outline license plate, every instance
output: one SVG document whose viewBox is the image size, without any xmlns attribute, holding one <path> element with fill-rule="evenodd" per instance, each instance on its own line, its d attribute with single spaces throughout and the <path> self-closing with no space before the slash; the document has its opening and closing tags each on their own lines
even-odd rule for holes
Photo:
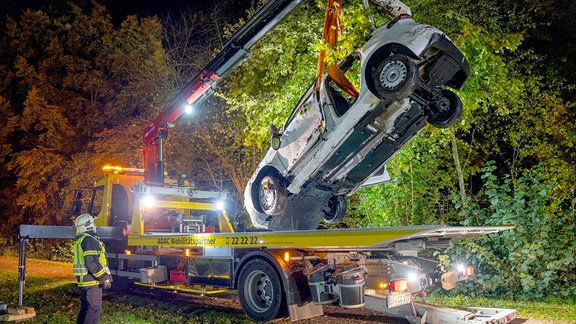
<svg viewBox="0 0 576 324">
<path fill-rule="evenodd" d="M 402 294 L 394 295 L 390 295 L 386 297 L 387 304 L 387 308 L 391 308 L 396 307 L 402 305 L 409 304 L 411 301 L 411 294 L 409 293 L 404 293 Z"/>
</svg>

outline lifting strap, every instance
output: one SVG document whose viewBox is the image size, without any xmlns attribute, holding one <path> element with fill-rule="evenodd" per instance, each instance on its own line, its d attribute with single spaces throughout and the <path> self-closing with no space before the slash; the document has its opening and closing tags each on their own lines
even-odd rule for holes
<svg viewBox="0 0 576 324">
<path fill-rule="evenodd" d="M 343 33 L 344 27 L 341 23 L 340 14 L 342 9 L 341 0 L 328 0 L 322 36 L 322 42 L 326 43 L 327 41 L 332 47 L 336 46 L 339 34 Z M 353 97 L 358 97 L 359 92 L 344 74 L 338 65 L 334 63 L 327 66 L 326 69 L 329 75 L 338 87 L 348 94 Z M 324 68 L 324 60 L 326 55 L 325 50 L 321 49 L 319 54 L 316 74 L 317 80 L 316 87 L 319 91 L 321 78 Z"/>
</svg>

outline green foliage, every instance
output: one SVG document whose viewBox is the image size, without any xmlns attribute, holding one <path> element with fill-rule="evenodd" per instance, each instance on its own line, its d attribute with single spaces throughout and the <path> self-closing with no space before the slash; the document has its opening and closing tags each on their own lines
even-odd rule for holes
<svg viewBox="0 0 576 324">
<path fill-rule="evenodd" d="M 50 239 L 43 239 L 39 240 L 34 240 L 28 243 L 27 257 L 39 259 L 43 260 L 47 260 L 65 262 L 69 262 L 73 259 L 72 248 L 72 241 L 70 240 L 62 241 L 64 240 Z"/>
<path fill-rule="evenodd" d="M 0 236 L 0 255 L 3 256 L 9 256 L 11 257 L 18 256 L 18 253 L 19 249 L 17 240 L 13 237 L 7 236 L 8 237 Z"/>
<path fill-rule="evenodd" d="M 396 154 L 387 164 L 387 170 L 391 178 L 390 182 L 360 189 L 356 195 L 360 197 L 360 203 L 357 207 L 353 202 L 352 207 L 359 211 L 356 215 L 360 224 L 365 227 L 400 225 L 433 224 L 449 224 L 458 220 L 457 216 L 450 198 L 456 191 L 456 173 L 454 169 L 449 140 L 450 134 L 448 130 L 435 130 L 431 128 L 425 130 L 408 145 Z M 473 168 L 468 166 L 466 172 L 471 172 Z"/>
<path fill-rule="evenodd" d="M 0 61 L 6 63 L 0 69 L 6 77 L 2 83 L 0 107 L 7 124 L 0 132 L 0 142 L 4 151 L 0 156 L 2 164 L 1 177 L 6 186 L 0 192 L 3 201 L 12 201 L 2 212 L 8 227 L 21 223 L 52 224 L 64 224 L 72 202 L 73 189 L 89 187 L 96 178 L 92 177 L 115 151 L 123 151 L 131 140 L 139 144 L 139 134 L 149 120 L 148 109 L 157 101 L 158 86 L 165 83 L 168 73 L 161 41 L 162 29 L 158 19 L 129 17 L 116 29 L 103 6 L 93 3 L 87 10 L 71 3 L 68 12 L 54 18 L 43 12 L 27 10 L 17 19 L 9 18 L 6 27 L 6 41 L 13 50 L 8 55 L 4 55 Z M 135 149 L 111 160 L 133 167 L 140 159 L 139 145 L 133 145 Z M 114 138 L 106 138 L 103 144 L 116 143 L 105 148 L 98 139 L 117 131 Z M 135 126 L 138 132 L 126 133 L 127 125 Z"/>
<path fill-rule="evenodd" d="M 337 45 L 333 48 L 330 44 L 319 41 L 316 47 L 318 51 L 322 49 L 326 50 L 325 64 L 328 65 L 337 63 L 345 58 L 349 54 L 355 52 L 364 45 L 371 35 L 373 31 L 372 25 L 369 19 L 367 10 L 360 4 L 351 4 L 344 4 L 341 13 L 341 22 L 345 29 L 343 33 L 339 36 Z"/>
<path fill-rule="evenodd" d="M 282 125 L 306 87 L 313 81 L 316 64 L 317 54 L 315 47 L 321 35 L 323 12 L 309 2 L 303 4 L 283 22 L 261 40 L 253 49 L 249 60 L 245 62 L 235 71 L 231 75 L 227 81 L 223 93 L 232 110 L 240 111 L 246 118 L 247 124 L 243 131 L 245 147 L 255 146 L 262 149 L 268 141 L 268 123 Z"/>
<path fill-rule="evenodd" d="M 473 291 L 486 295 L 492 294 L 514 298 L 538 299 L 544 296 L 576 296 L 576 268 L 574 260 L 576 256 L 576 226 L 574 222 L 575 210 L 560 208 L 566 202 L 556 199 L 552 192 L 556 184 L 554 179 L 542 179 L 537 172 L 526 172 L 525 176 L 514 181 L 507 176 L 499 178 L 494 174 L 496 167 L 490 163 L 484 170 L 483 178 L 484 185 L 481 193 L 473 198 L 467 205 L 456 199 L 460 214 L 464 219 L 461 224 L 467 226 L 497 225 L 512 224 L 516 228 L 462 242 L 446 252 L 452 254 L 452 261 L 464 259 L 473 263 L 479 273 L 478 284 L 473 286 Z"/>
</svg>

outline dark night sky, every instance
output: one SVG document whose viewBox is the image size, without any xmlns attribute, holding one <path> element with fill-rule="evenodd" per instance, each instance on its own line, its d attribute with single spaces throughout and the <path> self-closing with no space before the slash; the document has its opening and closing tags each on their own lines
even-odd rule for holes
<svg viewBox="0 0 576 324">
<path fill-rule="evenodd" d="M 235 8 L 230 11 L 231 16 L 244 16 L 244 9 L 238 11 L 238 8 L 245 8 L 251 1 L 233 0 L 99 0 L 97 2 L 105 6 L 112 17 L 115 23 L 119 23 L 128 15 L 137 15 L 141 17 L 156 15 L 160 17 L 166 16 L 169 12 L 176 12 L 181 9 L 189 8 L 193 10 L 201 10 L 212 7 L 218 3 L 226 3 L 228 8 Z M 10 16 L 16 19 L 25 9 L 40 10 L 48 12 L 67 10 L 69 7 L 68 2 L 71 0 L 0 0 L 0 21 L 3 27 L 6 16 Z M 74 0 L 73 2 L 81 7 L 90 6 L 91 0 Z"/>
</svg>

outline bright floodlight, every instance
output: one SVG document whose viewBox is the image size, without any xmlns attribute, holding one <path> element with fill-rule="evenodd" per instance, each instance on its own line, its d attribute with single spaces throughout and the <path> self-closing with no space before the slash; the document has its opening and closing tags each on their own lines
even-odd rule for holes
<svg viewBox="0 0 576 324">
<path fill-rule="evenodd" d="M 408 280 L 412 282 L 415 282 L 418 278 L 417 273 L 412 271 L 408 273 Z"/>
<path fill-rule="evenodd" d="M 459 273 L 463 273 L 465 269 L 465 266 L 462 264 L 458 264 L 457 266 L 457 270 Z"/>
<path fill-rule="evenodd" d="M 193 106 L 190 104 L 186 104 L 184 108 L 184 112 L 187 114 L 191 114 L 193 111 Z"/>
<path fill-rule="evenodd" d="M 220 200 L 216 202 L 215 205 L 218 210 L 224 210 L 224 202 Z"/>
<path fill-rule="evenodd" d="M 156 201 L 155 197 L 150 195 L 147 195 L 142 199 L 144 207 L 149 208 L 154 206 Z"/>
</svg>

